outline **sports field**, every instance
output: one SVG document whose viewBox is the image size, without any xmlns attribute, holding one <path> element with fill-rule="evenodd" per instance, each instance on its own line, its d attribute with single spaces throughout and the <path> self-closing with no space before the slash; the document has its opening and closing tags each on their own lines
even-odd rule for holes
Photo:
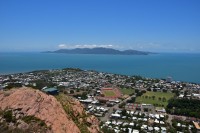
<svg viewBox="0 0 200 133">
<path fill-rule="evenodd" d="M 129 95 L 134 93 L 135 92 L 134 89 L 121 88 L 120 90 L 123 95 Z"/>
<path fill-rule="evenodd" d="M 174 97 L 174 93 L 170 93 L 158 92 L 154 92 L 148 91 L 141 96 L 136 98 L 136 102 L 141 103 L 152 104 L 156 106 L 162 106 L 166 107 L 168 103 L 168 100 Z"/>
<path fill-rule="evenodd" d="M 104 97 L 111 98 L 117 98 L 121 97 L 121 93 L 119 89 L 117 88 L 103 88 L 101 91 L 104 96 Z"/>
<path fill-rule="evenodd" d="M 103 92 L 106 98 L 107 97 L 112 97 L 116 96 L 115 92 L 112 90 L 104 90 L 104 92 Z"/>
</svg>

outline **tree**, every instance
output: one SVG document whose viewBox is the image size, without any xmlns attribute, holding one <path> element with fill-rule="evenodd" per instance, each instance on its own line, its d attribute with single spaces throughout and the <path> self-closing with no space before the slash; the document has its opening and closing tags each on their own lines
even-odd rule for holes
<svg viewBox="0 0 200 133">
<path fill-rule="evenodd" d="M 140 91 L 137 89 L 135 89 L 135 93 L 138 93 Z"/>
<path fill-rule="evenodd" d="M 166 98 L 164 96 L 162 99 L 163 102 L 166 102 Z"/>
<path fill-rule="evenodd" d="M 127 114 L 125 109 L 123 109 L 121 113 L 123 115 L 121 116 L 126 116 Z"/>
<path fill-rule="evenodd" d="M 184 91 L 184 96 L 185 98 L 188 94 L 188 91 Z"/>
<path fill-rule="evenodd" d="M 74 94 L 74 90 L 70 90 L 70 94 Z"/>
<path fill-rule="evenodd" d="M 153 101 L 155 98 L 154 94 L 152 97 Z"/>
<path fill-rule="evenodd" d="M 172 93 L 175 93 L 177 97 L 178 95 L 179 97 L 179 91 L 177 90 L 172 90 Z"/>
<path fill-rule="evenodd" d="M 144 112 L 148 112 L 148 108 L 144 108 Z"/>
<path fill-rule="evenodd" d="M 83 92 L 81 96 L 82 99 L 87 99 L 87 92 Z"/>
<path fill-rule="evenodd" d="M 148 88 L 147 91 L 151 91 L 151 88 Z"/>
<path fill-rule="evenodd" d="M 141 91 L 143 94 L 147 92 L 144 90 Z"/>
<path fill-rule="evenodd" d="M 163 89 L 163 92 L 167 93 L 167 90 L 165 89 Z"/>
<path fill-rule="evenodd" d="M 200 118 L 200 106 L 199 104 L 200 100 L 196 99 L 173 99 L 169 100 L 169 102 L 167 106 L 167 112 L 170 113 L 178 115 L 181 115 L 193 117 Z"/>
<path fill-rule="evenodd" d="M 7 122 L 15 122 L 15 118 L 13 117 L 12 110 L 7 110 L 9 111 L 5 111 L 3 114 L 3 116 Z"/>
<path fill-rule="evenodd" d="M 161 97 L 159 97 L 158 100 L 161 101 Z"/>
<path fill-rule="evenodd" d="M 102 129 L 103 132 L 106 133 L 115 133 L 115 131 L 114 130 L 109 128 L 109 127 L 104 126 Z"/>
<path fill-rule="evenodd" d="M 117 106 L 120 108 L 123 108 L 126 104 L 127 103 L 123 102 Z"/>
</svg>

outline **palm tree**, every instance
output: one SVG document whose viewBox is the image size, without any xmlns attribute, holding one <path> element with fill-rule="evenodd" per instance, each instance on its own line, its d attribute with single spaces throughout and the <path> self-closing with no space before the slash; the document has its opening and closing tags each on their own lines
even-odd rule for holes
<svg viewBox="0 0 200 133">
<path fill-rule="evenodd" d="M 161 101 L 161 97 L 157 98 L 160 100 L 158 101 Z"/>
<path fill-rule="evenodd" d="M 154 94 L 152 97 L 153 101 L 155 98 Z"/>
<path fill-rule="evenodd" d="M 166 98 L 164 96 L 162 99 L 163 102 L 166 102 Z"/>
</svg>

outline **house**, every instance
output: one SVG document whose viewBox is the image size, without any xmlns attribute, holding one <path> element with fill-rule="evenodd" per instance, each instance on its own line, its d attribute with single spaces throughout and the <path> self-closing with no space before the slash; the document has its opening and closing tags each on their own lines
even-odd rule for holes
<svg viewBox="0 0 200 133">
<path fill-rule="evenodd" d="M 166 131 L 167 130 L 166 127 L 161 127 L 162 132 L 163 131 Z"/>
<path fill-rule="evenodd" d="M 200 99 L 200 94 L 193 93 L 192 95 L 194 95 L 192 96 L 198 99 Z"/>
<path fill-rule="evenodd" d="M 139 131 L 134 129 L 133 129 L 132 133 L 139 133 Z"/>
<path fill-rule="evenodd" d="M 111 117 L 116 118 L 120 118 L 121 117 L 120 114 L 111 114 Z"/>
<path fill-rule="evenodd" d="M 41 90 L 48 94 L 53 95 L 58 95 L 59 92 L 57 88 L 45 88 Z"/>
<path fill-rule="evenodd" d="M 149 132 L 153 131 L 153 127 L 148 127 L 148 131 L 151 131 Z"/>
<path fill-rule="evenodd" d="M 134 126 L 134 123 L 132 122 L 128 125 L 133 126 Z"/>
<path fill-rule="evenodd" d="M 159 132 L 160 128 L 158 127 L 154 127 L 154 130 L 157 132 Z"/>
<path fill-rule="evenodd" d="M 179 98 L 183 98 L 184 96 L 185 95 L 181 94 L 180 93 Z"/>
<path fill-rule="evenodd" d="M 80 100 L 80 102 L 86 103 L 90 103 L 94 100 L 90 99 L 86 99 L 84 100 Z"/>
<path fill-rule="evenodd" d="M 166 112 L 165 108 L 160 107 L 156 107 L 155 111 L 156 109 L 156 112 L 161 113 L 166 113 Z"/>
</svg>

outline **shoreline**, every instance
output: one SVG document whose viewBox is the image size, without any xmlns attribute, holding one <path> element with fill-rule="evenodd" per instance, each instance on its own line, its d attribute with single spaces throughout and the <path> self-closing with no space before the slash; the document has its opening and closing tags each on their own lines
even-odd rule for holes
<svg viewBox="0 0 200 133">
<path fill-rule="evenodd" d="M 1 61 L 0 70 L 0 75 L 4 75 L 20 73 L 24 73 L 37 70 L 47 70 L 67 68 L 80 68 L 84 70 L 93 70 L 101 72 L 105 72 L 130 76 L 135 75 L 140 75 L 144 77 L 155 78 L 165 78 L 169 76 L 173 77 L 174 80 L 195 83 L 200 83 L 199 77 L 200 73 L 198 69 L 200 68 L 200 64 L 199 60 L 200 58 L 200 54 L 159 54 L 144 56 L 131 56 L 111 55 L 105 56 L 107 55 L 88 55 L 58 54 L 36 53 L 16 53 L 12 54 L 6 53 L 8 54 L 0 54 L 0 63 Z"/>
<path fill-rule="evenodd" d="M 26 73 L 40 72 L 41 70 L 41 72 L 44 71 L 60 70 L 69 69 L 78 69 L 82 71 L 92 71 L 100 73 L 102 72 L 103 73 L 114 74 L 118 75 L 127 76 L 133 77 L 136 76 L 140 76 L 144 78 L 151 79 L 156 79 L 160 80 L 168 78 L 166 77 L 160 78 L 152 77 L 148 77 L 140 75 L 133 75 L 121 74 L 108 72 L 95 70 L 87 70 L 79 68 L 59 68 L 57 69 L 47 69 L 33 70 L 21 72 L 16 72 L 12 73 L 2 74 L 0 72 L 0 76 L 14 75 Z M 197 82 L 183 81 L 177 80 L 172 80 L 175 82 L 189 83 L 196 84 L 200 84 L 200 81 L 199 83 Z M 173 77 L 169 76 L 167 77 L 171 77 L 173 79 Z"/>
</svg>

